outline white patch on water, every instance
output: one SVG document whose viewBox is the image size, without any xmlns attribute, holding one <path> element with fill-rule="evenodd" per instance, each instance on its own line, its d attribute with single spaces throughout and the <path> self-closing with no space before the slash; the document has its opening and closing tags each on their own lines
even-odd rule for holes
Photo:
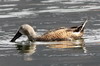
<svg viewBox="0 0 100 66">
<path fill-rule="evenodd" d="M 78 2 L 78 1 L 81 2 L 79 1 L 84 2 L 88 2 L 86 1 L 95 2 L 100 2 L 100 0 L 71 0 L 71 1 L 75 2 L 73 1 Z"/>
<path fill-rule="evenodd" d="M 0 15 L 0 18 L 7 18 L 16 17 L 20 18 L 29 16 L 30 15 L 34 15 L 34 16 L 38 15 L 31 11 L 22 11 L 20 12 L 11 12 L 5 15 Z"/>
<path fill-rule="evenodd" d="M 14 2 L 19 1 L 21 0 L 2 0 L 5 2 Z M 0 0 L 1 3 L 3 1 L 1 0 Z"/>
<path fill-rule="evenodd" d="M 37 12 L 42 13 L 49 12 L 54 13 L 59 12 L 63 13 L 76 12 L 83 12 L 92 10 L 99 9 L 100 9 L 100 6 L 94 6 L 88 7 L 90 6 L 86 7 L 87 6 L 75 9 L 74 8 L 72 9 L 55 9 L 45 10 L 41 10 Z"/>
<path fill-rule="evenodd" d="M 10 12 L 9 15 L 11 15 L 15 17 L 22 17 L 33 14 L 36 15 L 34 12 L 30 11 L 23 11 L 19 12 Z"/>
<path fill-rule="evenodd" d="M 52 13 L 56 13 L 58 12 L 63 13 L 74 12 L 78 12 L 89 11 L 86 9 L 52 9 L 50 10 L 41 10 L 37 12 L 42 13 L 49 12 Z"/>
<path fill-rule="evenodd" d="M 83 21 L 71 21 L 71 23 L 81 23 Z"/>
<path fill-rule="evenodd" d="M 51 6 L 47 7 L 47 9 L 58 9 L 60 7 L 56 6 Z"/>
<path fill-rule="evenodd" d="M 69 5 L 76 4 L 84 4 L 84 2 L 60 2 L 63 4 L 71 4 Z"/>
<path fill-rule="evenodd" d="M 14 7 L 18 5 L 16 4 L 7 4 L 3 5 L 0 5 L 0 7 Z"/>
<path fill-rule="evenodd" d="M 58 2 L 66 4 L 83 4 L 85 2 L 100 2 L 100 0 L 69 0 L 71 1 L 65 0 L 45 0 L 40 2 L 45 3 L 47 3 Z M 67 1 L 69 2 L 66 2 Z"/>
<path fill-rule="evenodd" d="M 85 41 L 86 43 L 90 43 L 95 44 L 93 43 L 98 43 L 100 42 L 100 29 L 95 29 L 97 30 L 93 29 L 87 29 L 85 32 L 84 38 L 85 37 L 86 38 Z M 100 44 L 98 44 L 99 46 Z M 96 45 L 97 45 L 97 44 L 96 44 Z"/>
<path fill-rule="evenodd" d="M 92 25 L 99 26 L 100 26 L 100 24 L 94 24 Z"/>
<path fill-rule="evenodd" d="M 0 44 L 6 44 L 13 45 L 17 43 L 11 42 L 10 43 L 10 39 L 5 39 L 7 40 L 0 40 Z"/>
<path fill-rule="evenodd" d="M 61 0 L 46 0 L 44 1 L 40 1 L 43 3 L 49 3 L 56 2 L 63 1 Z"/>
<path fill-rule="evenodd" d="M 65 0 L 44 0 L 44 1 L 41 1 L 42 3 L 52 3 L 53 1 L 54 3 L 60 3 L 60 4 L 64 4 L 64 5 L 71 5 L 74 4 L 74 6 L 66 6 L 67 8 L 66 9 L 63 9 L 63 8 L 57 8 L 60 7 L 60 5 L 56 7 L 52 7 L 51 5 L 50 7 L 47 7 L 47 9 L 46 10 L 40 10 L 39 13 L 44 13 L 44 12 L 51 12 L 51 13 L 54 12 L 55 13 L 55 12 L 61 12 L 61 13 L 69 13 L 69 12 L 85 12 L 85 11 L 90 11 L 90 10 L 100 9 L 100 6 L 96 6 L 96 4 L 98 5 L 99 3 L 96 3 L 95 5 L 92 4 L 92 5 L 88 3 L 87 5 L 84 5 L 85 2 L 88 2 L 88 0 L 85 1 L 83 0 L 80 1 L 80 0 L 71 0 L 71 1 L 65 1 Z M 97 0 L 94 1 L 93 0 L 89 2 L 98 2 Z M 80 5 L 77 5 L 77 4 L 80 4 Z M 76 7 L 75 5 L 77 5 Z M 48 9 L 50 9 L 48 10 Z M 65 7 L 65 6 L 64 6 Z M 69 8 L 69 9 L 68 9 Z"/>
<path fill-rule="evenodd" d="M 0 15 L 0 18 L 8 18 L 15 17 L 13 15 Z"/>
<path fill-rule="evenodd" d="M 10 11 L 14 9 L 15 8 L 3 8 L 5 9 L 0 9 L 0 11 Z"/>
</svg>

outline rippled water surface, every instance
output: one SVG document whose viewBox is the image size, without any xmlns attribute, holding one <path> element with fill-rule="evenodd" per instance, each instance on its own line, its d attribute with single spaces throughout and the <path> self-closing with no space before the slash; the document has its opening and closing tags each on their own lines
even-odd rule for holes
<svg viewBox="0 0 100 66">
<path fill-rule="evenodd" d="M 0 0 L 0 66 L 100 66 L 100 21 L 100 1 L 98 0 Z M 48 30 L 60 27 L 67 27 L 79 25 L 84 22 L 84 18 L 88 18 L 89 20 L 87 24 L 85 29 L 85 33 L 83 37 L 84 39 L 79 40 L 75 41 L 69 41 L 51 42 L 34 42 L 32 43 L 28 42 L 26 36 L 23 36 L 16 41 L 16 43 L 9 42 L 11 39 L 15 34 L 20 25 L 25 24 L 29 24 L 35 28 L 38 33 L 38 34 L 42 34 Z"/>
</svg>

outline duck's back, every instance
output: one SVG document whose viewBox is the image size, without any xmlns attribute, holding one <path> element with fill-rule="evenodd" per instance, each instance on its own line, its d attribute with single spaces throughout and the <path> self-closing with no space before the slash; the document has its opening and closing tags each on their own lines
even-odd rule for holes
<svg viewBox="0 0 100 66">
<path fill-rule="evenodd" d="M 42 41 L 51 41 L 60 40 L 58 41 L 62 40 L 65 40 L 69 38 L 70 37 L 71 37 L 72 30 L 70 30 L 66 28 L 61 28 L 53 30 L 47 32 L 41 36 L 37 37 L 37 40 Z"/>
</svg>

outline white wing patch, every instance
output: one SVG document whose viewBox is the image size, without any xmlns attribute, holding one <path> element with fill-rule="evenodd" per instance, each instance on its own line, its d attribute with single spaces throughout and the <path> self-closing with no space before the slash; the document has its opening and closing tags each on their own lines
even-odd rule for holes
<svg viewBox="0 0 100 66">
<path fill-rule="evenodd" d="M 74 35 L 79 35 L 81 33 L 79 32 L 73 32 Z"/>
</svg>

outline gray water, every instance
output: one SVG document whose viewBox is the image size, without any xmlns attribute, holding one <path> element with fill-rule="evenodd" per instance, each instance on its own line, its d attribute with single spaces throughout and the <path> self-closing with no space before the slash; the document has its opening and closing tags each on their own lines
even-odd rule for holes
<svg viewBox="0 0 100 66">
<path fill-rule="evenodd" d="M 98 0 L 0 0 L 0 66 L 100 66 L 100 23 L 99 24 L 100 18 L 100 1 Z M 16 41 L 16 43 L 9 42 L 11 39 L 15 34 L 20 25 L 25 24 L 29 24 L 35 28 L 38 33 L 38 34 L 42 34 L 47 31 L 51 29 L 62 27 L 67 27 L 79 25 L 84 22 L 84 18 L 88 18 L 89 20 L 87 24 L 85 29 L 85 33 L 83 37 L 84 39 L 79 40 L 75 41 L 70 41 L 52 42 L 35 42 L 31 43 L 26 41 L 28 37 L 24 36 L 23 36 Z"/>
</svg>

